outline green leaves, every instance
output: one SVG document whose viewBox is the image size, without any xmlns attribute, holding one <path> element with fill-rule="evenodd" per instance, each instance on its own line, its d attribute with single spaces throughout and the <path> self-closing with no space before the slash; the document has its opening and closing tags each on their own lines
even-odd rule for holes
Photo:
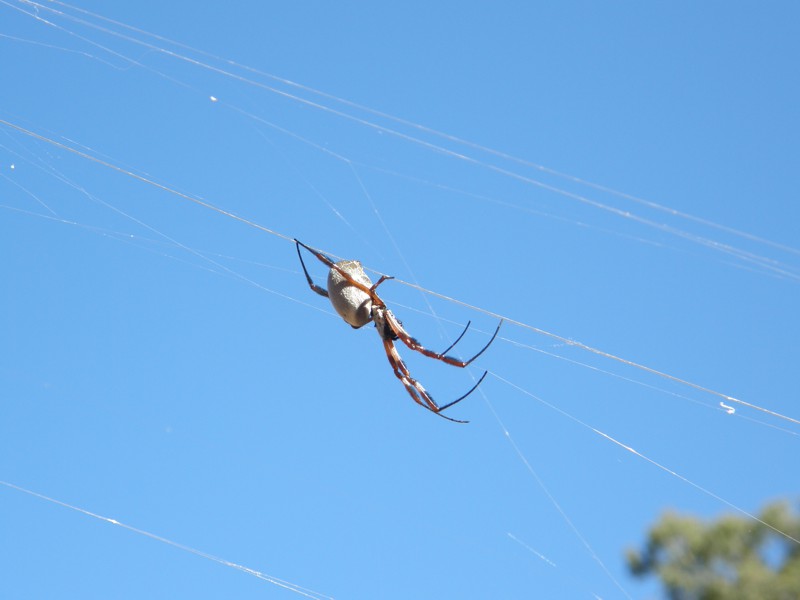
<svg viewBox="0 0 800 600">
<path fill-rule="evenodd" d="M 800 545 L 793 540 L 800 539 L 800 518 L 786 502 L 776 502 L 765 507 L 759 517 L 762 522 L 734 515 L 726 515 L 714 521 L 703 521 L 695 517 L 668 512 L 651 528 L 643 550 L 629 549 L 626 554 L 629 569 L 634 576 L 655 575 L 661 579 L 668 597 L 673 600 L 792 600 L 800 597 Z"/>
</svg>

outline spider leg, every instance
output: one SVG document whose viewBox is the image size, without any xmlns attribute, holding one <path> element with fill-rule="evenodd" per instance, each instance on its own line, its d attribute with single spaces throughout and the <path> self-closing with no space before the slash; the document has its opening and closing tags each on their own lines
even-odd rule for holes
<svg viewBox="0 0 800 600">
<path fill-rule="evenodd" d="M 468 421 L 459 420 L 446 416 L 440 412 L 445 408 L 449 407 L 463 399 L 473 391 L 477 385 L 472 388 L 468 393 L 443 407 L 439 407 L 424 387 L 416 380 L 411 376 L 407 367 L 400 356 L 391 340 L 383 339 L 384 348 L 395 375 L 403 384 L 408 393 L 416 403 L 437 415 L 449 421 L 460 423 L 467 423 Z"/>
<path fill-rule="evenodd" d="M 471 389 L 463 395 L 457 399 L 438 408 L 442 411 L 450 407 L 459 402 L 468 396 L 475 391 L 482 382 L 488 373 L 486 370 L 479 379 Z"/>
<path fill-rule="evenodd" d="M 394 276 L 384 275 L 382 275 L 376 283 L 371 287 L 369 291 L 370 291 L 371 295 L 375 293 L 375 291 L 380 284 L 387 280 L 394 279 Z M 347 279 L 350 279 L 349 275 Z"/>
<path fill-rule="evenodd" d="M 471 324 L 471 321 L 468 321 L 466 326 L 456 340 L 441 353 L 442 355 L 446 355 L 463 337 L 466 333 L 468 329 Z"/>
<path fill-rule="evenodd" d="M 329 296 L 327 290 L 314 283 L 305 266 L 300 249 L 301 245 L 313 253 L 319 258 L 325 255 L 320 255 L 315 252 L 297 240 L 295 240 L 297 252 L 307 281 L 311 289 L 318 294 L 326 298 Z"/>
<path fill-rule="evenodd" d="M 320 293 L 320 290 L 326 291 L 319 287 L 313 284 L 309 275 L 305 268 L 302 257 L 300 253 L 300 245 L 314 255 L 319 260 L 331 269 L 335 270 L 351 285 L 370 295 L 374 303 L 377 300 L 382 303 L 375 292 L 376 288 L 385 281 L 394 278 L 394 276 L 382 275 L 378 281 L 370 287 L 368 287 L 352 278 L 353 277 L 340 267 L 324 254 L 308 246 L 296 239 L 293 239 L 296 243 L 298 253 L 309 283 L 315 292 Z M 327 297 L 327 291 L 324 295 Z"/>
<path fill-rule="evenodd" d="M 438 411 L 439 407 L 421 384 L 411 377 L 410 373 L 407 367 L 397 351 L 393 343 L 389 340 L 383 340 L 384 348 L 395 375 L 404 385 L 416 403 L 434 412 Z"/>
<path fill-rule="evenodd" d="M 451 344 L 443 353 L 437 353 L 424 347 L 414 338 L 406 332 L 399 320 L 387 309 L 386 320 L 391 328 L 402 342 L 412 350 L 419 352 L 428 357 L 440 360 L 448 364 L 462 368 L 469 365 L 488 349 L 498 334 L 503 321 L 500 321 L 494 333 L 489 341 L 480 351 L 467 361 L 463 361 L 453 357 L 446 355 L 461 339 L 466 332 L 470 324 L 468 324 L 453 344 Z"/>
</svg>

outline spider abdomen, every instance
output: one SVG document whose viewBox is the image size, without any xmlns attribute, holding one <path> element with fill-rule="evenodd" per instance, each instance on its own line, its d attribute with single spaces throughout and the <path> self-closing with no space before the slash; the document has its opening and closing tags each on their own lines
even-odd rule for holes
<svg viewBox="0 0 800 600">
<path fill-rule="evenodd" d="M 359 328 L 368 323 L 372 320 L 372 301 L 369 294 L 353 285 L 336 269 L 331 268 L 328 275 L 327 288 L 330 301 L 337 313 L 349 324 L 355 328 Z M 373 284 L 364 271 L 360 262 L 356 260 L 345 260 L 336 263 L 336 266 L 346 273 L 353 280 L 369 288 Z"/>
</svg>

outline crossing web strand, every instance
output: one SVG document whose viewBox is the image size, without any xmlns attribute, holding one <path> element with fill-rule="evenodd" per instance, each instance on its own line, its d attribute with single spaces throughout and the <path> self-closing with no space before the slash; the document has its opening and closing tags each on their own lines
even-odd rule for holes
<svg viewBox="0 0 800 600">
<path fill-rule="evenodd" d="M 147 531 L 124 523 L 112 518 L 106 517 L 82 508 L 11 483 L 0 480 L 0 485 L 67 509 L 121 528 L 141 536 L 148 538 L 179 550 L 242 572 L 304 597 L 316 600 L 334 600 L 331 596 L 325 595 L 293 583 L 193 548 Z"/>
<path fill-rule="evenodd" d="M 683 475 L 646 455 L 603 431 L 585 422 L 559 407 L 547 401 L 496 373 L 491 371 L 491 375 L 508 386 L 546 406 L 615 445 L 631 453 L 675 478 L 743 515 L 765 526 L 790 541 L 800 545 L 800 539 L 766 522 L 757 516 Z"/>
<path fill-rule="evenodd" d="M 638 235 L 618 231 L 583 221 L 579 221 L 541 210 L 457 188 L 349 158 L 324 146 L 260 116 L 228 103 L 222 103 L 225 107 L 256 123 L 266 126 L 319 152 L 343 163 L 356 173 L 361 189 L 363 186 L 355 168 L 361 168 L 457 194 L 462 197 L 466 197 L 558 221 L 564 222 L 584 228 L 653 246 L 675 248 L 664 243 Z M 794 272 L 792 266 L 723 244 L 709 240 L 704 240 L 690 233 L 671 228 L 676 237 L 696 242 L 701 246 L 721 251 L 730 258 L 721 258 L 720 261 L 733 267 L 788 280 L 796 279 L 800 282 L 800 275 Z M 668 228 L 666 224 L 656 224 L 660 227 Z M 628 214 L 626 216 L 636 219 L 639 218 Z M 359 232 L 355 232 L 359 237 L 363 237 Z"/>
<path fill-rule="evenodd" d="M 349 167 L 369 205 L 399 258 L 414 282 L 418 283 L 417 279 L 410 265 L 406 259 L 404 254 L 377 206 L 358 171 L 351 161 L 342 158 Z M 435 317 L 440 326 L 440 331 L 444 336 L 444 332 L 441 328 L 441 321 L 438 320 L 436 312 L 427 294 L 420 291 L 429 313 Z"/>
<path fill-rule="evenodd" d="M 691 388 L 721 398 L 725 401 L 732 402 L 796 424 L 800 424 L 800 420 L 739 399 L 678 377 L 618 356 L 580 342 L 542 329 L 523 322 L 470 304 L 449 296 L 430 290 L 424 289 L 423 291 L 441 299 L 457 304 L 478 312 L 497 318 L 501 318 L 510 324 L 526 329 L 568 345 L 626 365 Z M 396 282 L 412 287 L 419 288 L 415 284 L 398 280 Z"/>
<path fill-rule="evenodd" d="M 321 312 L 330 312 L 315 305 L 267 287 L 210 257 L 210 253 L 206 253 L 186 245 L 139 219 L 90 193 L 82 187 L 51 167 L 47 167 L 47 171 L 57 179 L 92 201 L 103 206 L 161 238 L 169 245 L 199 258 L 210 266 L 210 270 L 241 281 L 262 291 L 305 306 Z M 65 144 L 61 144 L 48 138 L 33 137 L 51 143 L 63 149 L 67 149 L 81 157 L 90 159 L 102 165 L 168 192 L 212 210 L 261 230 L 274 233 L 234 214 L 220 209 L 197 198 L 163 185 L 159 184 L 148 178 L 91 155 L 86 151 L 79 150 Z M 60 218 L 46 205 L 35 196 L 32 196 L 53 214 L 39 216 L 72 225 L 79 226 L 122 239 L 126 238 L 125 234 L 84 225 L 71 220 Z M 16 212 L 27 212 L 14 207 L 4 206 L 2 207 Z M 35 165 L 39 168 L 44 169 L 42 165 Z M 30 191 L 24 190 L 31 195 Z"/>
<path fill-rule="evenodd" d="M 69 145 L 44 136 L 0 118 L 0 123 L 17 131 L 40 141 L 45 142 L 83 158 L 169 193 L 230 218 L 287 241 L 294 242 L 291 237 L 269 229 L 245 218 L 211 204 L 189 194 L 182 192 L 141 175 Z"/>
<path fill-rule="evenodd" d="M 743 239 L 797 255 L 800 250 L 729 227 L 585 180 L 443 132 L 414 123 L 246 66 L 138 29 L 62 2 L 54 2 L 46 5 L 29 0 L 19 2 L 34 12 L 21 11 L 47 25 L 60 29 L 137 66 L 151 70 L 135 61 L 42 18 L 39 13 L 45 12 L 183 62 L 258 88 L 300 104 L 349 121 L 426 149 L 546 191 L 652 229 L 668 234 L 730 257 L 774 276 L 800 282 L 800 274 L 795 267 L 755 253 L 657 221 L 538 180 L 523 174 L 494 164 L 350 113 L 345 110 L 358 110 L 365 113 L 463 147 L 468 151 L 479 151 L 494 157 L 578 184 L 592 190 L 610 194 L 662 213 L 716 229 Z M 203 61 L 78 17 L 53 6 L 74 11 L 82 15 L 151 39 L 222 63 L 225 67 L 218 67 Z M 265 78 L 299 92 L 311 94 L 321 100 L 312 100 L 251 78 L 253 76 Z M 339 109 L 326 105 L 326 101 L 335 102 L 345 108 Z M 237 74 L 229 69 L 242 69 L 248 76 Z M 0 0 L 0 4 L 11 6 L 7 0 Z M 161 76 L 174 79 L 155 70 Z"/>
<path fill-rule="evenodd" d="M 630 599 L 631 597 L 623 586 L 613 575 L 610 570 L 594 549 L 588 540 L 572 520 L 541 478 L 512 436 L 510 432 L 485 393 L 481 388 L 480 393 L 502 431 L 505 438 L 511 446 L 517 457 L 522 463 L 528 473 L 534 480 L 545 496 L 561 517 L 592 559 L 597 563 L 605 575 L 625 597 Z"/>
<path fill-rule="evenodd" d="M 218 264 L 218 260 L 232 261 L 265 269 L 299 274 L 299 271 L 261 262 L 202 249 L 190 248 L 181 242 L 171 242 L 169 236 L 163 235 L 163 240 L 108 228 L 89 225 L 75 220 L 32 211 L 0 203 L 0 208 L 14 213 L 79 228 L 103 237 L 134 245 L 143 250 L 155 253 L 166 258 L 178 261 L 190 266 L 202 269 L 214 274 L 224 276 L 237 281 L 244 282 L 268 293 L 281 294 L 262 285 L 228 267 Z M 200 258 L 209 265 L 192 262 L 169 252 L 169 250 L 182 250 Z M 334 316 L 333 312 L 323 310 L 316 306 L 287 295 L 281 295 L 286 299 Z M 114 209 L 109 204 L 104 202 L 109 208 Z"/>
<path fill-rule="evenodd" d="M 800 256 L 800 249 L 765 238 L 675 209 L 668 206 L 554 169 L 431 127 L 426 126 L 373 108 L 255 68 L 205 51 L 129 25 L 88 10 L 55 0 L 50 3 L 64 8 L 150 38 L 229 65 L 293 88 L 413 129 L 476 150 L 606 193 L 610 194 L 667 214 L 683 218 L 755 242 Z M 24 4 L 31 4 L 41 8 L 47 8 L 41 4 L 25 0 Z M 73 18 L 65 13 L 58 13 L 66 18 Z M 83 25 L 92 26 L 87 21 L 81 21 Z M 104 28 L 105 33 L 116 33 Z"/>
<path fill-rule="evenodd" d="M 800 436 L 800 433 L 757 419 L 737 413 L 734 408 L 726 405 L 721 401 L 716 405 L 711 405 L 688 396 L 684 395 L 607 370 L 551 352 L 512 340 L 502 337 L 498 339 L 520 347 L 572 364 L 600 373 L 606 376 L 616 378 L 660 393 L 669 395 L 705 407 L 732 415 L 795 437 Z"/>
<path fill-rule="evenodd" d="M 600 349 L 543 329 L 511 317 L 477 306 L 456 298 L 401 279 L 393 281 L 446 301 L 506 322 L 570 346 L 625 365 L 716 397 L 723 401 L 746 407 L 795 424 L 800 425 L 800 419 L 774 411 L 762 406 L 729 395 Z M 0 118 L 0 124 L 39 141 L 47 143 L 107 168 L 212 211 L 288 242 L 294 243 L 294 237 L 266 227 L 187 193 L 178 190 L 96 156 L 65 142 L 61 142 Z M 328 255 L 338 259 L 343 259 L 339 255 L 320 249 Z M 377 271 L 364 267 L 371 272 Z"/>
</svg>

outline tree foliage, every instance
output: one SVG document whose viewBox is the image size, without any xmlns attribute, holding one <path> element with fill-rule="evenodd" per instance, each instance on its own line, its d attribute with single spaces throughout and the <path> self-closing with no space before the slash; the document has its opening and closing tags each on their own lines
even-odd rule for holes
<svg viewBox="0 0 800 600">
<path fill-rule="evenodd" d="M 669 600 L 796 600 L 800 598 L 800 532 L 800 516 L 785 502 L 777 502 L 766 506 L 758 517 L 763 523 L 750 518 L 734 515 L 727 515 L 713 521 L 703 521 L 697 518 L 668 512 L 652 527 L 642 550 L 629 550 L 627 554 L 628 567 L 633 575 L 642 576 L 655 574 L 661 580 Z"/>
</svg>

